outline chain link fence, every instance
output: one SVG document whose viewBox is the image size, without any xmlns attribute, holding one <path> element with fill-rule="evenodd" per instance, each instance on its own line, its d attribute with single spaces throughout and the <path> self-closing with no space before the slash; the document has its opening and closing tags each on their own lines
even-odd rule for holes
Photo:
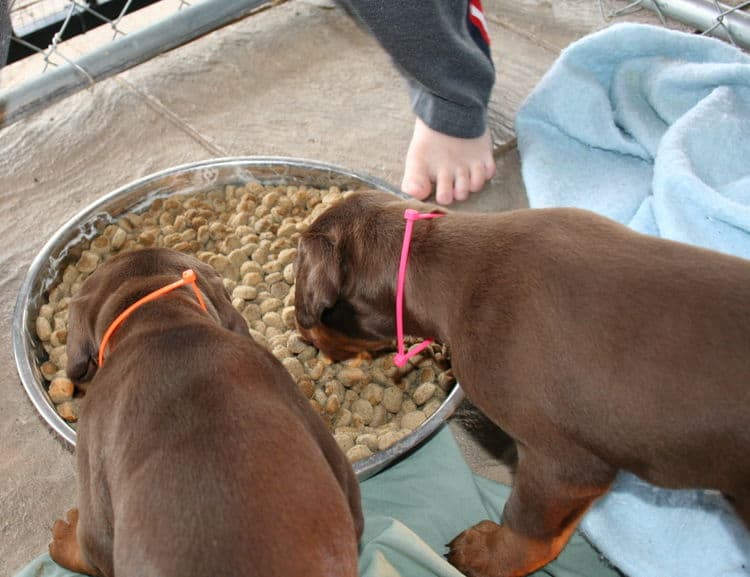
<svg viewBox="0 0 750 577">
<path fill-rule="evenodd" d="M 257 10 L 286 0 L 0 0 L 0 128 L 63 97 Z M 750 49 L 750 0 L 730 0 L 726 3 L 710 0 L 597 0 L 605 20 L 612 20 L 642 9 L 654 10 L 665 25 L 670 18 L 702 33 L 716 35 L 744 49 Z M 1 67 L 7 60 L 25 62 L 23 79 L 13 78 L 9 70 L 12 66 Z M 38 71 L 29 77 L 29 69 Z M 77 42 L 82 36 L 86 42 Z"/>
<path fill-rule="evenodd" d="M 8 69 L 13 68 L 13 64 L 0 70 L 0 128 L 9 124 L 57 100 L 216 29 L 283 0 L 159 0 L 105 0 L 93 6 L 94 0 L 15 0 L 16 4 L 9 7 L 12 30 L 9 53 L 20 46 L 30 51 L 22 82 L 8 82 Z M 42 14 L 42 6 L 57 2 L 63 4 L 63 18 L 56 17 L 59 27 L 47 43 L 35 44 L 18 34 L 16 11 L 21 1 L 39 5 L 34 9 Z M 77 26 L 84 29 L 85 34 L 62 41 L 66 35 L 75 36 L 70 30 Z M 29 76 L 29 68 L 38 70 L 38 74 Z M 132 7 L 140 7 L 137 11 L 131 12 Z M 96 21 L 96 25 L 86 23 Z"/>
<path fill-rule="evenodd" d="M 615 19 L 645 8 L 654 11 L 659 17 L 663 25 L 667 25 L 669 19 L 693 28 L 701 34 L 717 36 L 745 50 L 750 49 L 750 0 L 737 0 L 721 3 L 716 0 L 635 0 L 628 3 L 619 2 L 617 6 L 604 7 L 605 0 L 598 0 L 605 20 Z"/>
</svg>

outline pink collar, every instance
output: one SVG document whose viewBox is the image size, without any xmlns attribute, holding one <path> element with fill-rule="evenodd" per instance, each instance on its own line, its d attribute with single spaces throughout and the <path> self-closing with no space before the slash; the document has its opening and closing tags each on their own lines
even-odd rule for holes
<svg viewBox="0 0 750 577">
<path fill-rule="evenodd" d="M 428 339 L 416 345 L 407 352 L 405 349 L 403 327 L 403 311 L 404 289 L 406 277 L 406 271 L 414 221 L 436 218 L 445 215 L 438 213 L 420 213 L 412 209 L 405 209 L 404 216 L 406 223 L 403 241 L 397 281 L 396 312 L 397 343 L 398 351 L 393 360 L 394 364 L 398 367 L 403 367 L 409 359 L 418 354 L 432 344 L 432 340 Z"/>
</svg>

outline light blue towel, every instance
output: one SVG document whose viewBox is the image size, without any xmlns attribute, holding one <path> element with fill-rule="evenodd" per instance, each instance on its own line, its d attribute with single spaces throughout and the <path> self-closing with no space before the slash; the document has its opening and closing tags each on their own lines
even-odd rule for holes
<svg viewBox="0 0 750 577">
<path fill-rule="evenodd" d="M 641 232 L 705 247 L 750 259 L 750 56 L 718 40 L 643 25 L 619 24 L 580 40 L 566 49 L 529 97 L 517 115 L 516 125 L 523 176 L 531 207 L 574 206 L 600 213 Z M 750 535 L 720 496 L 709 492 L 662 490 L 649 485 L 631 475 L 621 474 L 613 491 L 598 502 L 584 519 L 581 528 L 596 547 L 630 577 L 750 577 Z"/>
</svg>

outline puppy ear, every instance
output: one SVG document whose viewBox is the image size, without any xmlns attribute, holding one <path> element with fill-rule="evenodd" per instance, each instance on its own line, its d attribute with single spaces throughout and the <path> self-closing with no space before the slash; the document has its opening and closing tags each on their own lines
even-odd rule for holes
<svg viewBox="0 0 750 577">
<path fill-rule="evenodd" d="M 192 264 L 192 268 L 199 273 L 198 278 L 198 286 L 203 292 L 204 296 L 208 298 L 213 306 L 219 318 L 220 324 L 227 329 L 244 336 L 248 336 L 249 332 L 247 323 L 242 315 L 231 305 L 231 297 L 227 289 L 224 285 L 221 275 L 212 267 L 204 263 L 198 262 Z"/>
<path fill-rule="evenodd" d="M 249 330 L 248 325 L 244 317 L 231 305 L 230 296 L 226 294 L 227 300 L 219 303 L 214 303 L 221 321 L 222 326 L 227 329 L 244 336 L 249 336 Z"/>
<path fill-rule="evenodd" d="M 300 239 L 296 264 L 295 307 L 296 320 L 302 328 L 310 328 L 320 323 L 324 311 L 334 305 L 339 297 L 342 281 L 342 262 L 341 253 L 330 239 L 323 235 L 306 233 Z"/>
<path fill-rule="evenodd" d="M 93 375 L 96 369 L 96 358 L 98 351 L 98 345 L 94 342 L 93 329 L 85 315 L 87 298 L 82 297 L 72 299 L 69 306 L 68 329 L 66 348 L 67 361 L 66 372 L 73 381 L 89 380 Z"/>
</svg>

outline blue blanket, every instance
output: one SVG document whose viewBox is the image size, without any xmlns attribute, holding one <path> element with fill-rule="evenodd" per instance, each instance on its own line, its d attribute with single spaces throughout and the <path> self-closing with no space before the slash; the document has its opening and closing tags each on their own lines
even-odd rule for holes
<svg viewBox="0 0 750 577">
<path fill-rule="evenodd" d="M 750 259 L 750 57 L 730 45 L 717 40 L 644 25 L 620 24 L 584 38 L 567 48 L 528 98 L 517 116 L 516 125 L 523 176 L 531 207 L 572 206 L 593 210 L 645 233 L 701 246 Z M 631 475 L 621 474 L 613 491 L 595 505 L 580 526 L 595 546 L 630 577 L 750 577 L 750 535 L 718 494 L 698 491 L 669 491 L 655 488 Z"/>
</svg>

